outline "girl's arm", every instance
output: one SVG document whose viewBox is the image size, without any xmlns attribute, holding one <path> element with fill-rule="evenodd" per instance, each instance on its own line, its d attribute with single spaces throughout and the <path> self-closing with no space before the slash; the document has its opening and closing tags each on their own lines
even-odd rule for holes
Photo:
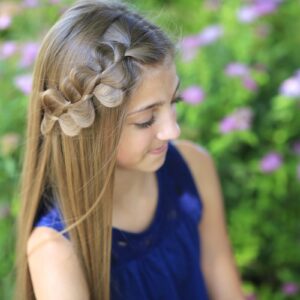
<svg viewBox="0 0 300 300">
<path fill-rule="evenodd" d="M 210 297 L 215 300 L 238 300 L 245 299 L 241 287 L 241 282 L 235 264 L 226 228 L 226 224 L 224 214 L 223 201 L 221 189 L 217 173 L 212 159 L 206 151 L 197 145 L 187 141 L 179 141 L 176 144 L 186 160 L 194 177 L 196 185 L 201 196 L 203 204 L 203 212 L 202 219 L 199 225 L 199 232 L 201 240 L 201 254 L 202 268 Z"/>
<path fill-rule="evenodd" d="M 89 299 L 88 288 L 80 266 L 79 261 L 72 246 L 70 241 L 54 230 L 46 227 L 36 227 L 30 237 L 27 244 L 27 251 L 29 268 L 35 295 L 37 300 L 46 300 L 50 299 L 63 300 L 85 300 Z"/>
</svg>

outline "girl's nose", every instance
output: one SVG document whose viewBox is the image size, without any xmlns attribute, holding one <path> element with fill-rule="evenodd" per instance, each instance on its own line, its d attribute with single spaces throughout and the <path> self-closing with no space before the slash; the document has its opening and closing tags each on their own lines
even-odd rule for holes
<svg viewBox="0 0 300 300">
<path fill-rule="evenodd" d="M 180 128 L 177 122 L 176 115 L 175 111 L 168 115 L 170 116 L 166 116 L 164 121 L 162 121 L 159 127 L 159 129 L 157 133 L 157 138 L 161 140 L 172 140 L 178 138 L 180 134 Z"/>
</svg>

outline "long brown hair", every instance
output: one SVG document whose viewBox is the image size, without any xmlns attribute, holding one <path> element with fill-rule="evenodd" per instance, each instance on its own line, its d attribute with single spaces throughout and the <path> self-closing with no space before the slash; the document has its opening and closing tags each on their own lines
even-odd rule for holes
<svg viewBox="0 0 300 300">
<path fill-rule="evenodd" d="M 25 155 L 21 183 L 21 208 L 18 221 L 17 256 L 17 279 L 15 296 L 17 300 L 35 299 L 27 262 L 26 247 L 38 210 L 42 204 L 44 191 L 50 187 L 57 200 L 72 243 L 80 261 L 89 286 L 91 299 L 110 299 L 110 271 L 112 220 L 112 207 L 114 176 L 117 150 L 129 97 L 141 78 L 143 66 L 161 64 L 166 58 L 174 55 L 174 45 L 160 29 L 132 10 L 122 4 L 94 1 L 80 1 L 70 8 L 52 28 L 43 41 L 35 64 L 33 86 L 29 104 Z"/>
</svg>

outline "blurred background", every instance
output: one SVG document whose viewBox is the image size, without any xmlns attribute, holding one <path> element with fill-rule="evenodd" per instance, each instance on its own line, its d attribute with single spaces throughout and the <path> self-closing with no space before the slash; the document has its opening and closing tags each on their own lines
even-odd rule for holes
<svg viewBox="0 0 300 300">
<path fill-rule="evenodd" d="M 184 102 L 178 105 L 178 115 L 183 138 L 191 139 L 206 148 L 214 158 L 219 173 L 224 195 L 228 228 L 237 264 L 243 280 L 243 288 L 249 300 L 259 299 L 266 300 L 300 299 L 300 112 L 300 0 L 294 0 L 152 0 L 126 1 L 138 9 L 146 16 L 166 30 L 178 46 L 177 61 L 178 73 L 181 78 L 181 92 Z M 48 30 L 73 0 L 27 0 L 21 1 L 1 0 L 0 5 L 0 296 L 2 300 L 11 299 L 14 282 L 14 262 L 15 222 L 19 205 L 18 184 L 24 151 L 26 114 L 33 64 L 42 39 Z"/>
</svg>

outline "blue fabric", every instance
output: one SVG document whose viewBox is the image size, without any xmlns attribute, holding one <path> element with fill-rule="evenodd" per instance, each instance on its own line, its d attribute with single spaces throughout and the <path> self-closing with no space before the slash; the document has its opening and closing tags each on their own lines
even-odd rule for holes
<svg viewBox="0 0 300 300">
<path fill-rule="evenodd" d="M 133 233 L 113 228 L 111 275 L 111 300 L 133 300 L 137 299 L 152 300 L 207 300 L 208 298 L 203 276 L 200 267 L 200 251 L 201 247 L 198 230 L 198 225 L 201 219 L 202 211 L 202 203 L 191 174 L 182 156 L 173 144 L 169 143 L 165 164 L 156 172 L 159 192 L 157 208 L 153 219 L 149 227 L 141 233 Z M 34 226 L 48 226 L 60 232 L 64 227 L 58 208 L 54 207 L 41 210 Z"/>
</svg>

